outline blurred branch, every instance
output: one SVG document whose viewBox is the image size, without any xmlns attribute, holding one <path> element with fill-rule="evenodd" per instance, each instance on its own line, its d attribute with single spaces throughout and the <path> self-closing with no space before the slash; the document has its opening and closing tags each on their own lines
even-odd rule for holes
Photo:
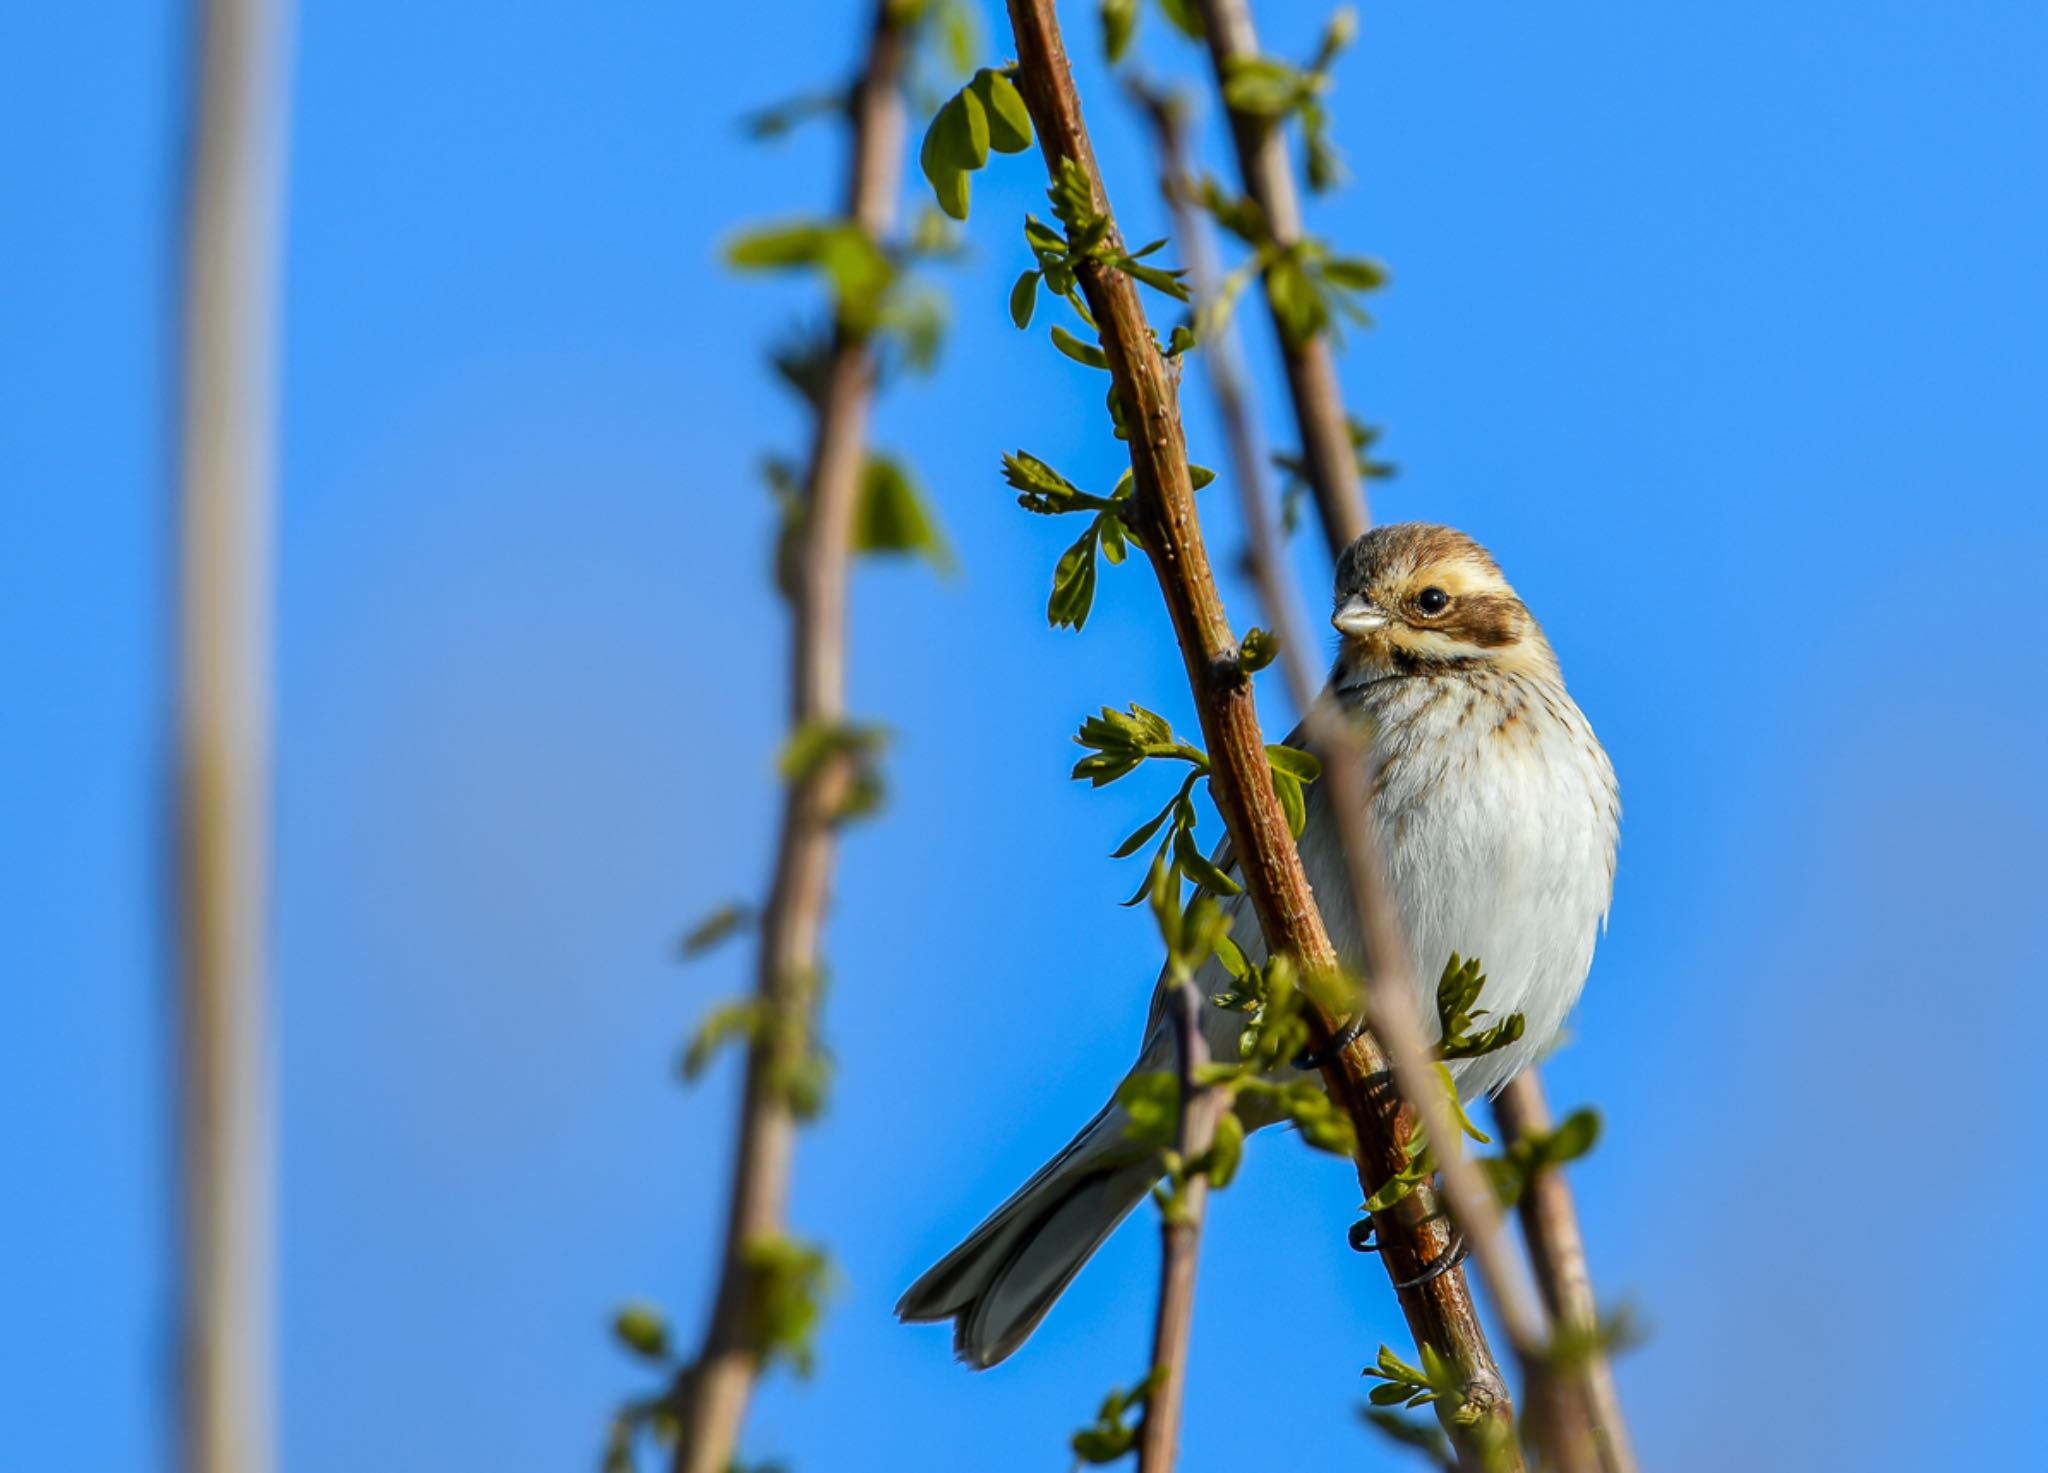
<svg viewBox="0 0 2048 1473">
<path fill-rule="evenodd" d="M 276 306 L 286 119 L 289 7 L 283 0 L 206 0 L 196 28 L 193 145 L 186 178 L 181 378 L 177 872 L 181 993 L 180 1129 L 182 1260 L 180 1439 L 187 1473 L 261 1473 L 273 1463 L 273 1102 L 266 972 L 269 841 L 271 613 Z"/>
<path fill-rule="evenodd" d="M 1099 332 L 1128 434 L 1141 537 L 1175 628 L 1212 763 L 1211 786 L 1234 846 L 1243 881 L 1273 953 L 1291 956 L 1308 978 L 1335 978 L 1340 970 L 1271 780 L 1249 679 L 1218 595 L 1197 521 L 1176 392 L 1130 277 L 1098 257 L 1079 261 L 1075 273 Z M 1360 1179 L 1369 1195 L 1408 1166 L 1415 1107 L 1434 1124 L 1431 1140 L 1455 1142 L 1445 1102 L 1432 1087 L 1416 1087 L 1428 1069 L 1404 969 L 1390 968 L 1373 985 L 1376 1025 L 1396 1050 L 1401 1093 L 1389 1088 L 1390 1062 L 1373 1030 L 1362 1033 L 1323 1065 L 1326 1084 L 1358 1134 Z M 1416 1339 L 1435 1348 L 1456 1375 L 1458 1407 L 1445 1413 L 1471 1460 L 1496 1468 L 1520 1465 L 1512 1435 L 1512 1405 L 1462 1276 L 1453 1270 L 1400 1294 Z M 1109 217 L 1108 202 L 1087 134 L 1050 0 L 1008 0 L 1018 55 L 1017 78 L 1055 181 L 1067 159 L 1082 169 L 1097 216 Z M 1418 1190 L 1380 1216 L 1389 1263 L 1412 1277 L 1452 1247 L 1430 1192 Z M 1367 919 L 1381 915 L 1373 942 L 1381 942 L 1387 910 L 1371 864 L 1360 864 Z M 1341 1022 L 1318 1003 L 1310 1015 L 1323 1044 L 1331 1043 Z M 1487 1219 L 1474 1207 L 1469 1228 L 1484 1235 Z"/>
<path fill-rule="evenodd" d="M 761 922 L 755 997 L 760 1012 L 747 1055 L 736 1159 L 718 1290 L 699 1356 L 678 1376 L 672 1400 L 679 1433 L 673 1463 L 676 1473 L 727 1473 L 762 1360 L 763 1246 L 781 1241 L 796 1124 L 785 1084 L 791 1070 L 809 1051 L 820 937 L 835 853 L 835 827 L 854 782 L 854 754 L 834 749 L 791 779 L 784 801 L 770 895 Z M 850 547 L 877 367 L 868 328 L 840 318 L 824 370 L 804 488 L 804 518 L 792 593 L 790 724 L 792 735 L 831 729 L 845 719 L 846 593 Z M 878 249 L 893 226 L 905 125 L 900 90 L 908 9 L 897 0 L 877 0 L 864 66 L 852 97 L 847 217 Z"/>
<path fill-rule="evenodd" d="M 1268 271 L 1261 280 L 1280 346 L 1308 479 L 1334 557 L 1367 531 L 1371 520 L 1327 332 L 1297 336 L 1289 331 L 1275 293 L 1275 275 Z M 1274 245 L 1284 250 L 1303 241 L 1303 224 L 1283 129 L 1277 121 L 1225 105 L 1245 192 L 1261 211 Z M 1220 95 L 1234 65 L 1260 55 L 1248 0 L 1200 0 L 1208 46 Z"/>
<path fill-rule="evenodd" d="M 1176 1045 L 1176 1070 L 1179 1086 L 1179 1120 L 1174 1147 L 1186 1177 L 1161 1216 L 1162 1258 L 1151 1364 L 1156 1381 L 1147 1399 L 1137 1444 L 1139 1473 L 1165 1473 L 1173 1467 L 1178 1446 L 1197 1265 L 1209 1186 L 1207 1171 L 1190 1168 L 1211 1149 L 1219 1110 L 1226 1104 L 1221 1091 L 1202 1087 L 1197 1077 L 1210 1058 L 1200 1023 L 1201 995 L 1191 981 L 1182 980 L 1169 991 L 1164 1003 Z"/>
<path fill-rule="evenodd" d="M 1591 1438 L 1600 1473 L 1634 1473 L 1637 1468 L 1610 1360 L 1601 1342 L 1597 1304 L 1572 1193 L 1560 1166 L 1543 1166 L 1531 1176 L 1517 1209 L 1531 1261 L 1557 1333 L 1583 1343 L 1585 1363 L 1578 1375 L 1566 1378 L 1569 1395 L 1578 1403 L 1560 1408 L 1563 1415 L 1582 1418 Z M 1494 1100 L 1495 1119 L 1506 1141 L 1531 1140 L 1548 1134 L 1555 1127 L 1540 1080 L 1533 1067 L 1520 1075 Z"/>
</svg>

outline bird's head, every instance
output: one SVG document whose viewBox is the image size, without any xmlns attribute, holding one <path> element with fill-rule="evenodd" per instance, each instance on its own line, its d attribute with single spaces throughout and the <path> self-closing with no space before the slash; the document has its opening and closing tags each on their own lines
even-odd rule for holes
<svg viewBox="0 0 2048 1473">
<path fill-rule="evenodd" d="M 1555 659 L 1541 630 L 1488 552 L 1464 533 L 1441 526 L 1411 522 L 1380 526 L 1355 541 L 1338 561 L 1332 622 L 1344 637 L 1339 663 L 1368 676 L 1473 668 L 1526 673 L 1555 673 Z"/>
</svg>

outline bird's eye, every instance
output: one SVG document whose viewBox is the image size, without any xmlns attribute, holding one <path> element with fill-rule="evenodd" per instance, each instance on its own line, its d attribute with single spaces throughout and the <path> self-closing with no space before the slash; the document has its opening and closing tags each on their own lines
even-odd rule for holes
<svg viewBox="0 0 2048 1473">
<path fill-rule="evenodd" d="M 1427 616 L 1434 616 L 1441 613 L 1450 605 L 1450 596 L 1440 588 L 1433 586 L 1423 589 L 1416 599 L 1416 605 L 1420 612 Z"/>
</svg>

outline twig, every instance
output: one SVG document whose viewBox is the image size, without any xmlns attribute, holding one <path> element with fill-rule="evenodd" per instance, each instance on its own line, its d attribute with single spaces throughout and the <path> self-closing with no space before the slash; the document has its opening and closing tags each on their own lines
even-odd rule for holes
<svg viewBox="0 0 2048 1473">
<path fill-rule="evenodd" d="M 1190 1171 L 1176 1199 L 1161 1215 L 1162 1259 L 1151 1363 L 1158 1378 L 1146 1402 L 1137 1445 L 1139 1473 L 1164 1473 L 1173 1467 L 1178 1444 L 1197 1263 L 1210 1180 L 1204 1171 Z M 1191 982 L 1183 981 L 1172 987 L 1165 1000 L 1166 1013 L 1174 1032 L 1180 1105 L 1175 1148 L 1184 1167 L 1191 1166 L 1211 1148 L 1219 1110 L 1227 1104 L 1219 1090 L 1199 1086 L 1196 1075 L 1210 1058 L 1199 1020 L 1200 994 Z"/>
<path fill-rule="evenodd" d="M 807 1050 L 820 937 L 836 848 L 834 824 L 853 778 L 850 756 L 829 756 L 786 791 L 770 894 L 761 925 L 755 995 L 766 1019 L 748 1048 L 738 1146 L 718 1291 L 700 1355 L 679 1378 L 672 1398 L 679 1428 L 674 1473 L 724 1473 L 729 1466 L 762 1358 L 756 1303 L 760 1279 L 749 1250 L 780 1235 L 784 1222 L 796 1123 L 779 1082 L 791 1060 Z M 841 323 L 835 331 L 806 474 L 806 516 L 792 600 L 791 731 L 842 720 L 845 713 L 846 591 L 850 533 L 863 461 L 876 364 L 867 336 Z M 894 223 L 905 124 L 900 91 L 906 8 L 895 0 L 877 0 L 867 55 L 852 97 L 847 216 L 880 245 Z"/>
<path fill-rule="evenodd" d="M 1272 951 L 1292 956 L 1308 976 L 1336 976 L 1339 967 L 1270 778 L 1248 676 L 1216 589 L 1197 521 L 1175 391 L 1130 277 L 1098 261 L 1080 262 L 1076 274 L 1097 326 L 1126 422 L 1142 539 L 1176 630 L 1211 762 L 1211 788 L 1235 848 L 1244 884 Z M 1416 1338 L 1436 1348 L 1459 1378 L 1461 1405 L 1452 1419 L 1454 1434 L 1475 1463 L 1491 1456 L 1494 1466 L 1520 1466 L 1512 1441 L 1512 1405 L 1462 1277 L 1453 1271 L 1400 1295 Z M 1086 172 L 1098 214 L 1110 214 L 1050 0 L 1008 0 L 1019 60 L 1017 78 L 1052 173 L 1070 158 Z M 1358 1132 L 1360 1179 L 1369 1194 L 1404 1168 L 1412 1118 L 1388 1079 L 1389 1061 L 1371 1031 L 1366 1031 L 1324 1065 L 1325 1083 Z M 1451 1248 L 1449 1236 L 1425 1188 L 1381 1215 L 1380 1230 L 1398 1270 L 1412 1276 Z M 1315 1023 L 1326 1042 L 1340 1022 L 1315 1008 Z M 1411 1021 L 1410 1034 L 1395 1041 L 1413 1047 L 1420 1034 Z"/>
<path fill-rule="evenodd" d="M 1546 1165 L 1527 1182 L 1518 1212 L 1541 1291 L 1558 1331 L 1586 1337 L 1587 1362 L 1578 1376 L 1566 1378 L 1580 1405 L 1566 1413 L 1584 1417 L 1601 1473 L 1636 1473 L 1637 1467 L 1610 1361 L 1598 1342 L 1598 1307 L 1572 1193 L 1561 1168 Z M 1550 1132 L 1554 1123 L 1539 1079 L 1533 1069 L 1524 1072 L 1495 1101 L 1494 1114 L 1504 1136 L 1512 1141 Z"/>
<path fill-rule="evenodd" d="M 1293 338 L 1274 299 L 1271 274 L 1265 277 L 1265 294 L 1281 350 L 1309 483 L 1335 554 L 1363 535 L 1370 525 L 1369 508 L 1336 375 L 1332 348 L 1326 333 Z M 1283 131 L 1274 121 L 1235 110 L 1227 110 L 1246 194 L 1260 207 L 1275 246 L 1285 251 L 1303 238 L 1301 214 Z M 1205 33 L 1220 92 L 1234 62 L 1260 54 L 1247 0 L 1202 0 Z"/>
<path fill-rule="evenodd" d="M 182 362 L 180 636 L 177 750 L 181 1006 L 182 1257 L 181 1446 L 187 1473 L 261 1473 L 273 1463 L 273 1101 L 266 971 L 270 694 L 275 308 L 285 142 L 289 5 L 282 0 L 209 0 L 201 14 L 194 90 L 197 112 L 186 199 Z"/>
</svg>

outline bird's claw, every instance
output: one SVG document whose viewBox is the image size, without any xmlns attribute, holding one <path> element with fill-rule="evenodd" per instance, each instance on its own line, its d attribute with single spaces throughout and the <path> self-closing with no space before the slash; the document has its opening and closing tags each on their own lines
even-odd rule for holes
<svg viewBox="0 0 2048 1473">
<path fill-rule="evenodd" d="M 1319 1051 L 1311 1047 L 1303 1049 L 1292 1061 L 1293 1067 L 1300 1070 L 1316 1070 L 1333 1061 L 1364 1032 L 1364 1022 L 1361 1017 L 1347 1023 L 1333 1034 L 1326 1046 Z"/>
<path fill-rule="evenodd" d="M 1427 1285 L 1462 1263 L 1468 1254 L 1469 1245 L 1463 1233 L 1454 1229 L 1451 1243 L 1445 1252 L 1413 1278 L 1403 1281 L 1395 1281 L 1393 1287 L 1398 1292 L 1404 1292 Z"/>
</svg>

